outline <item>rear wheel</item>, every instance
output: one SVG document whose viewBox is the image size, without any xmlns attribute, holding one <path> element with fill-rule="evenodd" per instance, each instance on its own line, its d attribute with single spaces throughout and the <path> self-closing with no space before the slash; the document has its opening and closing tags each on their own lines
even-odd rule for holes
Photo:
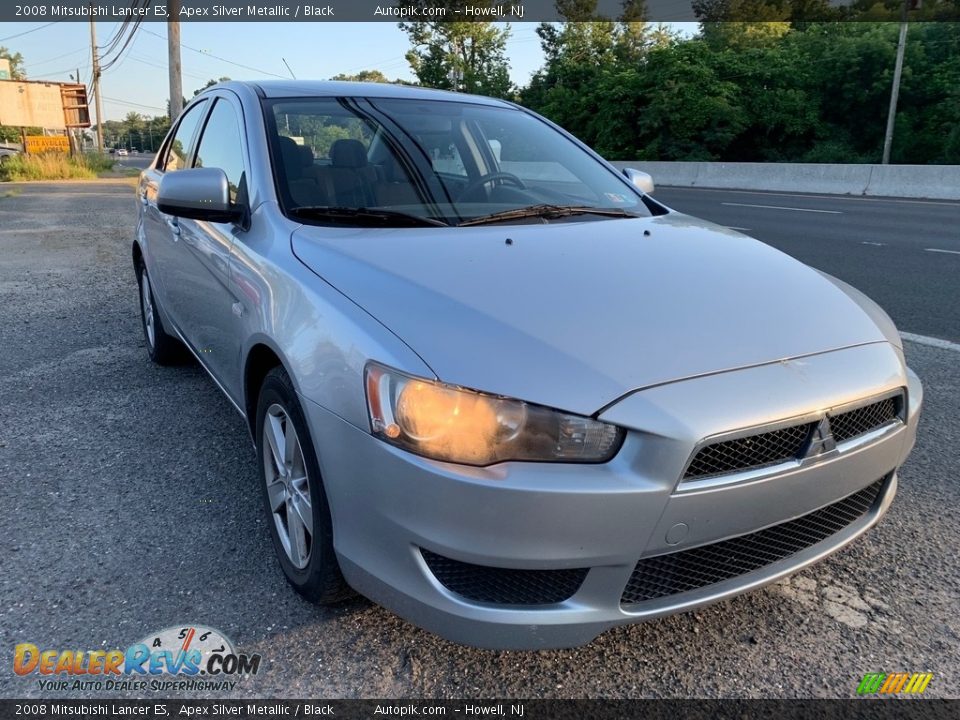
<svg viewBox="0 0 960 720">
<path fill-rule="evenodd" d="M 256 435 L 263 494 L 270 533 L 280 564 L 289 583 L 302 595 L 312 601 L 323 604 L 335 603 L 350 597 L 352 592 L 344 581 L 334 552 L 331 516 L 314 448 L 305 419 L 290 378 L 283 368 L 278 367 L 268 372 L 261 389 L 257 409 Z"/>
<path fill-rule="evenodd" d="M 167 333 L 164 328 L 156 309 L 156 302 L 148 273 L 142 259 L 138 265 L 138 278 L 142 324 L 149 355 L 154 363 L 165 366 L 179 363 L 184 359 L 184 349 L 179 340 Z"/>
</svg>

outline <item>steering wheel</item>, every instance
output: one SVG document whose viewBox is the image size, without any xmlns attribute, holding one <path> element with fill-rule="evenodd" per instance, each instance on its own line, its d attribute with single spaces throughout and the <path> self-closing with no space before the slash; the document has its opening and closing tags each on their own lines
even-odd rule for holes
<svg viewBox="0 0 960 720">
<path fill-rule="evenodd" d="M 499 180 L 507 181 L 514 185 L 520 189 L 526 189 L 525 185 L 520 178 L 511 173 L 503 172 L 494 172 L 483 175 L 470 183 L 458 194 L 458 200 L 467 197 L 477 189 L 489 183 Z"/>
</svg>

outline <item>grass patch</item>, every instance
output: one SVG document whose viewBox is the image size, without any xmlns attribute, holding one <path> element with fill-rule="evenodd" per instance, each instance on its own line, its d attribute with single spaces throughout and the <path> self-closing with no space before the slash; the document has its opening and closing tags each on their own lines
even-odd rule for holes
<svg viewBox="0 0 960 720">
<path fill-rule="evenodd" d="M 115 158 L 107 154 L 93 153 L 88 153 L 83 155 L 84 164 L 95 173 L 101 173 L 110 171 L 116 162 Z"/>
<path fill-rule="evenodd" d="M 95 154 L 88 154 L 78 157 L 72 157 L 57 153 L 47 153 L 39 155 L 16 156 L 0 166 L 0 181 L 33 181 L 75 179 L 94 179 L 101 173 L 111 170 L 115 161 L 107 155 Z"/>
</svg>

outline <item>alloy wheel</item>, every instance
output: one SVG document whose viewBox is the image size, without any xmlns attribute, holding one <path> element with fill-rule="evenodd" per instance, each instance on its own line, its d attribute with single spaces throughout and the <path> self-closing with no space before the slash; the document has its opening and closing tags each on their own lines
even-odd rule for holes
<svg viewBox="0 0 960 720">
<path fill-rule="evenodd" d="M 155 345 L 155 326 L 154 311 L 150 283 L 147 273 L 144 271 L 141 278 L 141 298 L 145 331 L 148 342 L 152 349 Z"/>
<path fill-rule="evenodd" d="M 268 407 L 263 425 L 263 454 L 264 472 L 270 511 L 281 543 L 290 562 L 298 569 L 304 569 L 309 563 L 313 544 L 313 515 L 309 483 L 302 448 L 295 428 L 288 414 L 280 404 L 274 403 Z"/>
</svg>

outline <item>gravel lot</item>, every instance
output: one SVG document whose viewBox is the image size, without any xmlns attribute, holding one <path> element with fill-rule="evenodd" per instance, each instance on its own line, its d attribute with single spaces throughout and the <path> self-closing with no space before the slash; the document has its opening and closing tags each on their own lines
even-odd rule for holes
<svg viewBox="0 0 960 720">
<path fill-rule="evenodd" d="M 533 653 L 481 651 L 448 643 L 361 599 L 334 610 L 313 607 L 289 590 L 276 563 L 262 515 L 253 454 L 242 420 L 197 365 L 160 369 L 147 361 L 129 252 L 136 208 L 129 183 L 0 185 L 0 481 L 3 487 L 0 527 L 0 697 L 53 696 L 12 672 L 13 646 L 21 641 L 61 649 L 123 648 L 151 632 L 188 621 L 220 628 L 244 651 L 262 653 L 265 669 L 236 687 L 237 697 L 851 697 L 864 672 L 934 671 L 927 697 L 960 696 L 960 630 L 957 552 L 960 353 L 909 343 L 909 360 L 926 385 L 927 404 L 918 445 L 901 476 L 901 491 L 882 525 L 835 557 L 782 583 L 701 611 L 608 632 L 585 649 Z"/>
</svg>

